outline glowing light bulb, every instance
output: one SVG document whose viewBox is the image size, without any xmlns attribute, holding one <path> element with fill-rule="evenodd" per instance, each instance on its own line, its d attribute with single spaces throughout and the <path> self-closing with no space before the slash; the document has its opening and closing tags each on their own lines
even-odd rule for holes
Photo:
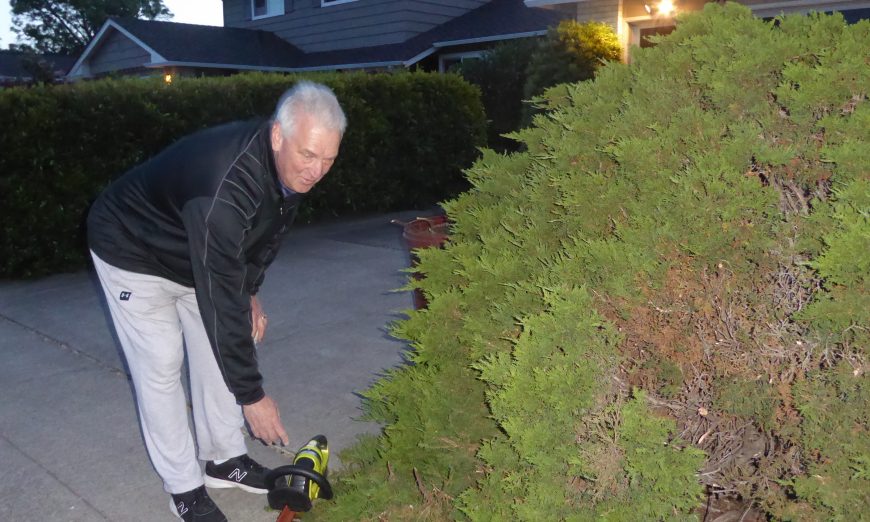
<svg viewBox="0 0 870 522">
<path fill-rule="evenodd" d="M 672 0 L 662 0 L 658 5 L 657 11 L 661 15 L 667 16 L 673 13 L 675 9 L 674 5 Z"/>
</svg>

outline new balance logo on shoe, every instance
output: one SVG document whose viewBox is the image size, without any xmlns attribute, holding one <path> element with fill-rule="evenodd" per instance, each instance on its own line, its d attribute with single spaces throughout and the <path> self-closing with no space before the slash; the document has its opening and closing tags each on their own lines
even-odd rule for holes
<svg viewBox="0 0 870 522">
<path fill-rule="evenodd" d="M 239 488 L 245 491 L 258 494 L 268 494 L 265 477 L 269 470 L 256 462 L 246 454 L 229 459 L 221 464 L 215 464 L 213 460 L 206 463 L 204 481 L 206 486 L 210 488 Z"/>
<path fill-rule="evenodd" d="M 235 468 L 229 475 L 228 478 L 236 481 L 237 482 L 241 482 L 248 473 L 246 472 L 241 472 L 240 468 Z"/>
<path fill-rule="evenodd" d="M 178 494 L 172 494 L 172 499 L 170 502 L 170 509 L 174 515 L 185 522 L 227 522 L 226 517 L 210 498 L 204 486 L 201 486 L 193 490 Z"/>
<path fill-rule="evenodd" d="M 132 292 L 126 291 L 122 291 L 120 294 L 119 299 L 123 301 L 129 301 L 130 298 L 132 294 Z"/>
</svg>

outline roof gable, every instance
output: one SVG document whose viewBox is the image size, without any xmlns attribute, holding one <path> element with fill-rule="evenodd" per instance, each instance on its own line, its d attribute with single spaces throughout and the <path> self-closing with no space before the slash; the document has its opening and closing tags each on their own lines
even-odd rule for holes
<svg viewBox="0 0 870 522">
<path fill-rule="evenodd" d="M 185 66 L 239 69 L 288 70 L 294 66 L 302 54 L 295 46 L 266 31 L 209 26 L 149 20 L 109 18 L 70 70 L 69 76 L 74 78 L 88 75 L 88 63 L 99 51 L 101 46 L 117 31 L 149 54 L 150 60 L 144 67 Z"/>
<path fill-rule="evenodd" d="M 253 65 L 271 67 L 292 67 L 302 54 L 298 48 L 268 31 L 238 28 L 233 28 L 133 19 L 116 19 L 115 22 L 157 51 L 167 62 Z"/>
</svg>

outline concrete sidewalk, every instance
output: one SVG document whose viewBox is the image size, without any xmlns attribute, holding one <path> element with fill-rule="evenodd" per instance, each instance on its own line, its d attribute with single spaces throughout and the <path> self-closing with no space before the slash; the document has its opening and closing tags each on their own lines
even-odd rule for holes
<svg viewBox="0 0 870 522">
<path fill-rule="evenodd" d="M 179 520 L 169 513 L 169 500 L 147 457 L 138 426 L 132 392 L 95 277 L 89 271 L 32 281 L 0 283 L 0 463 L 0 521 L 80 521 L 147 522 Z M 390 219 L 409 220 L 428 213 L 409 212 L 321 225 L 296 227 L 286 236 L 281 253 L 268 271 L 260 296 L 271 322 L 258 354 L 267 392 L 277 400 L 291 437 L 290 454 L 319 432 L 330 440 L 332 470 L 340 463 L 332 455 L 352 444 L 358 433 L 378 433 L 377 425 L 356 420 L 361 414 L 359 393 L 367 388 L 383 369 L 399 365 L 405 344 L 388 336 L 387 327 L 412 305 L 410 292 L 392 292 L 404 284 L 408 261 L 399 226 L 390 224 Z M 213 490 L 209 492 L 231 521 L 274 522 L 278 513 L 268 510 L 266 498 L 233 490 Z M 251 455 L 268 467 L 291 463 L 287 454 L 249 440 Z"/>
</svg>

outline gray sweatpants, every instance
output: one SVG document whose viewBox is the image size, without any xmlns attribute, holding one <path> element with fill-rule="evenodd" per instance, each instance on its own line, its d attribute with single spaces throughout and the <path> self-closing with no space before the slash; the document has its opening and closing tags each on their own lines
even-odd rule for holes
<svg viewBox="0 0 870 522">
<path fill-rule="evenodd" d="M 107 264 L 91 251 L 96 270 L 105 293 L 112 319 L 132 376 L 143 435 L 150 458 L 168 493 L 182 493 L 198 487 L 204 483 L 188 421 L 188 409 L 181 378 L 185 346 L 188 359 L 190 392 L 199 458 L 205 461 L 231 458 L 247 452 L 242 429 L 244 421 L 241 409 L 228 389 L 219 370 L 204 328 L 193 289 L 159 277 L 126 271 Z"/>
</svg>

